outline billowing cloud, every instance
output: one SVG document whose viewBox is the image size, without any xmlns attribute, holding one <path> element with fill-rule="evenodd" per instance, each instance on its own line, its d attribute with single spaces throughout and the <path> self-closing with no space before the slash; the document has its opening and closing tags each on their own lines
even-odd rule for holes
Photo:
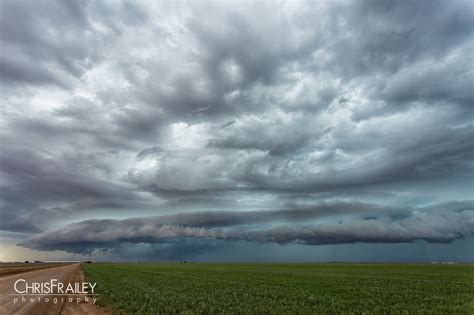
<svg viewBox="0 0 474 315">
<path fill-rule="evenodd" d="M 383 243 L 411 242 L 417 240 L 424 240 L 431 242 L 447 243 L 457 239 L 474 236 L 474 212 L 471 202 L 458 203 L 455 203 L 457 210 L 433 211 L 415 211 L 408 213 L 402 218 L 391 217 L 372 206 L 372 218 L 354 218 L 338 221 L 321 222 L 308 225 L 310 221 L 329 215 L 324 213 L 326 205 L 312 210 L 231 212 L 191 213 L 160 217 L 137 218 L 121 220 L 90 220 L 71 224 L 59 229 L 47 230 L 30 238 L 19 244 L 33 249 L 46 250 L 63 250 L 78 253 L 90 253 L 96 250 L 105 250 L 117 247 L 121 243 L 179 243 L 186 239 L 219 240 L 235 241 L 242 240 L 261 243 L 274 242 L 280 244 L 298 243 L 312 245 L 349 243 L 360 242 Z M 281 220 L 291 224 L 282 225 Z M 370 204 L 364 206 L 370 209 Z M 330 215 L 335 215 L 333 210 Z M 431 208 L 440 207 L 436 205 Z"/>
<path fill-rule="evenodd" d="M 31 3 L 27 1 L 3 1 L 0 16 L 0 38 L 2 42 L 2 57 L 0 61 L 0 78 L 3 85 L 22 85 L 27 87 L 33 85 L 54 85 L 68 89 L 98 62 L 105 58 L 107 46 L 113 42 L 121 31 L 120 24 L 125 23 L 132 27 L 138 20 L 146 19 L 146 14 L 129 3 L 125 2 L 116 6 L 103 3 L 94 4 L 83 1 L 60 1 L 56 2 L 38 1 Z M 61 31 L 57 28 L 61 24 Z M 22 21 L 20 26 L 18 20 Z"/>
<path fill-rule="evenodd" d="M 154 229 L 185 239 L 208 234 L 219 242 L 229 240 L 231 230 L 243 225 L 247 227 L 235 239 L 289 243 L 400 242 L 415 240 L 446 241 L 471 235 L 459 216 L 469 217 L 472 208 L 454 212 L 452 200 L 471 199 L 474 151 L 472 119 L 474 23 L 470 1 L 315 1 L 242 3 L 214 1 L 135 2 L 41 1 L 30 2 L 5 0 L 0 8 L 0 73 L 2 114 L 0 118 L 0 231 L 22 232 L 29 247 L 45 247 L 30 241 L 67 224 L 85 229 L 108 222 L 121 231 L 123 222 L 139 217 L 156 218 L 142 239 L 153 238 Z M 442 228 L 453 215 L 453 230 Z M 137 243 L 124 234 L 123 244 Z M 438 204 L 441 210 L 425 209 L 429 204 Z M 113 237 L 103 245 L 123 242 Z M 316 220 L 303 227 L 303 220 Z M 338 217 L 342 224 L 328 222 Z M 71 237 L 71 246 L 81 245 Z M 147 223 L 133 219 L 136 226 Z"/>
</svg>

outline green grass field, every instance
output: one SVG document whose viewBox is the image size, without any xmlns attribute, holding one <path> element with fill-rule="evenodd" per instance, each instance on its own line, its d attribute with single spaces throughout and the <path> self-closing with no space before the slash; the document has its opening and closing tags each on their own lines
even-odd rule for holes
<svg viewBox="0 0 474 315">
<path fill-rule="evenodd" d="M 443 314 L 474 314 L 474 265 L 356 264 L 194 264 L 97 264 L 83 265 L 87 279 L 96 282 L 100 305 L 108 306 L 118 313 L 143 314 L 360 314 L 416 314 L 420 313 Z"/>
</svg>

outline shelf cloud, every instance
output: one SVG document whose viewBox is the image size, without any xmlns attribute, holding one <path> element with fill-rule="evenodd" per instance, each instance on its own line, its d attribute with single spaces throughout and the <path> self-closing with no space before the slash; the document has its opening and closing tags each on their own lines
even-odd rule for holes
<svg viewBox="0 0 474 315">
<path fill-rule="evenodd" d="M 415 210 L 402 217 L 391 217 L 389 212 L 385 213 L 369 205 L 365 205 L 374 217 L 366 218 L 355 218 L 330 222 L 307 224 L 322 216 L 335 215 L 334 211 L 325 214 L 326 205 L 309 211 L 300 210 L 231 212 L 200 212 L 158 217 L 135 218 L 122 220 L 89 220 L 71 224 L 59 229 L 47 230 L 28 239 L 19 245 L 33 249 L 48 250 L 63 250 L 75 253 L 90 253 L 96 250 L 111 250 L 120 243 L 152 243 L 179 244 L 185 239 L 193 239 L 259 242 L 263 243 L 272 242 L 280 244 L 298 243 L 312 245 L 352 243 L 358 242 L 385 243 L 411 242 L 417 240 L 423 240 L 434 243 L 448 243 L 458 239 L 472 237 L 474 233 L 474 210 L 472 202 L 459 202 L 455 204 L 457 210 L 447 209 L 431 211 Z M 269 222 L 274 226 L 268 228 Z M 438 204 L 431 208 L 439 208 Z M 287 224 L 282 225 L 281 220 Z"/>
<path fill-rule="evenodd" d="M 101 248 L 113 248 L 180 239 L 190 253 L 194 240 L 199 253 L 221 249 L 206 246 L 206 239 L 214 239 L 231 247 L 237 241 L 284 244 L 282 252 L 294 244 L 392 243 L 422 240 L 445 243 L 472 236 L 472 200 L 472 184 L 474 149 L 472 120 L 474 24 L 471 1 L 260 1 L 256 3 L 231 1 L 114 2 L 2 0 L 0 15 L 0 73 L 2 113 L 0 120 L 0 238 L 34 249 L 89 253 Z M 182 254 L 184 250 L 166 248 L 169 253 Z"/>
</svg>

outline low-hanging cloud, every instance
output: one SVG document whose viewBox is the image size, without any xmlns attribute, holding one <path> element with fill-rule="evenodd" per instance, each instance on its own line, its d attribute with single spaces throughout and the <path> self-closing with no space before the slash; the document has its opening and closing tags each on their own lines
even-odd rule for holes
<svg viewBox="0 0 474 315">
<path fill-rule="evenodd" d="M 411 242 L 417 240 L 438 243 L 448 243 L 454 240 L 474 236 L 474 211 L 471 204 L 470 210 L 465 209 L 466 203 L 457 204 L 457 210 L 438 211 L 414 211 L 403 218 L 395 218 L 384 215 L 372 218 L 358 218 L 336 221 L 308 223 L 312 219 L 318 218 L 317 210 L 312 216 L 300 217 L 292 212 L 285 213 L 287 224 L 275 223 L 283 212 L 271 211 L 261 221 L 263 213 L 259 212 L 239 213 L 193 213 L 171 216 L 117 220 L 90 220 L 71 224 L 59 229 L 48 230 L 31 237 L 19 244 L 25 247 L 41 250 L 62 250 L 78 253 L 90 253 L 96 250 L 115 248 L 122 243 L 171 243 L 180 242 L 184 239 L 217 240 L 236 241 L 242 240 L 251 242 L 287 244 L 294 243 L 314 245 L 353 243 L 357 242 L 386 243 Z"/>
<path fill-rule="evenodd" d="M 107 2 L 2 0 L 0 15 L 0 97 L 2 112 L 0 119 L 0 233 L 21 232 L 27 246 L 82 252 L 118 244 L 162 241 L 161 235 L 189 240 L 219 239 L 219 244 L 235 240 L 309 244 L 366 241 L 370 242 L 421 239 L 445 241 L 470 234 L 456 231 L 462 226 L 453 221 L 453 236 L 434 223 L 446 225 L 451 215 L 456 221 L 473 209 L 469 205 L 459 208 L 455 200 L 471 199 L 474 150 L 472 117 L 474 24 L 470 0 L 446 1 L 292 1 L 279 3 L 263 0 L 256 3 L 204 0 L 199 2 L 181 1 L 134 2 L 123 0 Z M 110 224 L 110 230 L 100 232 L 107 240 L 100 245 L 100 236 L 78 242 L 80 231 L 97 230 L 99 224 Z M 58 230 L 71 247 L 54 239 L 52 227 L 67 224 L 71 231 Z M 422 208 L 433 203 L 440 209 Z M 89 221 L 99 217 L 111 221 Z M 138 228 L 149 223 L 148 231 Z M 420 227 L 427 223 L 427 233 Z"/>
</svg>

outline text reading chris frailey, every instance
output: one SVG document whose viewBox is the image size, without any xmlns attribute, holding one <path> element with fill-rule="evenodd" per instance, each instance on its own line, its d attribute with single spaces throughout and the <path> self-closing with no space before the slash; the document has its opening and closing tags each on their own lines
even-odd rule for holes
<svg viewBox="0 0 474 315">
<path fill-rule="evenodd" d="M 58 279 L 52 279 L 48 282 L 33 282 L 29 283 L 23 279 L 18 279 L 14 284 L 15 291 L 19 294 L 94 294 L 96 283 L 84 282 L 71 283 L 65 284 L 58 281 Z"/>
</svg>

